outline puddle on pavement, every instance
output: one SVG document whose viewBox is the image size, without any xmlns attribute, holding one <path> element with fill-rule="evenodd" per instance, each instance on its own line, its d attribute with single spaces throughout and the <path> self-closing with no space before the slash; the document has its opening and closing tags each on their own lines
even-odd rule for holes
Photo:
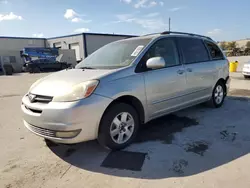
<svg viewBox="0 0 250 188">
<path fill-rule="evenodd" d="M 69 157 L 78 150 L 74 148 L 68 148 L 65 152 L 64 157 Z"/>
<path fill-rule="evenodd" d="M 240 96 L 242 97 L 238 96 L 228 96 L 229 99 L 239 101 L 250 101 L 250 97 L 244 97 Z"/>
<path fill-rule="evenodd" d="M 237 134 L 236 132 L 229 132 L 228 130 L 224 130 L 220 132 L 221 138 L 222 140 L 234 142 L 236 138 Z"/>
<path fill-rule="evenodd" d="M 169 169 L 179 175 L 183 175 L 184 173 L 185 168 L 188 166 L 188 161 L 184 160 L 185 159 L 182 159 L 174 161 L 171 169 Z"/>
<path fill-rule="evenodd" d="M 194 119 L 186 117 L 180 117 L 172 114 L 157 119 L 150 122 L 143 126 L 141 130 L 137 136 L 136 143 L 140 143 L 150 141 L 161 141 L 166 144 L 171 144 L 174 139 L 174 135 L 175 133 L 180 132 L 185 128 L 193 126 L 199 125 L 198 121 Z"/>
<path fill-rule="evenodd" d="M 197 154 L 201 156 L 204 156 L 204 154 L 209 147 L 209 144 L 207 142 L 203 141 L 197 141 L 195 142 L 194 142 L 187 144 L 186 149 L 185 147 L 186 152 L 191 152 Z"/>
</svg>

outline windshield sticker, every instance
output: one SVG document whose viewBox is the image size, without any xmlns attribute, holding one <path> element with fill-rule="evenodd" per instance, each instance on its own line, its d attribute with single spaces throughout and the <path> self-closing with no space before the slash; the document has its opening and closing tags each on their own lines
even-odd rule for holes
<svg viewBox="0 0 250 188">
<path fill-rule="evenodd" d="M 144 47 L 145 46 L 141 45 L 139 46 L 135 49 L 131 55 L 132 56 L 137 56 L 141 51 Z"/>
</svg>

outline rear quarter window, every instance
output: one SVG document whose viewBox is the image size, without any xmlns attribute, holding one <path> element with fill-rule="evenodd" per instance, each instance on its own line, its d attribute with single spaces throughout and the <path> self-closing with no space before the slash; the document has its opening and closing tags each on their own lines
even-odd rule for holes
<svg viewBox="0 0 250 188">
<path fill-rule="evenodd" d="M 197 63 L 202 62 L 209 61 L 209 55 L 203 41 L 201 39 L 191 38 L 187 38 L 181 37 L 177 39 L 179 48 L 180 48 L 183 56 L 184 62 L 186 64 Z"/>
<path fill-rule="evenodd" d="M 223 54 L 219 47 L 215 44 L 211 42 L 207 41 L 205 41 L 205 43 L 209 51 L 210 55 L 213 61 L 214 60 L 221 60 L 225 59 Z"/>
</svg>

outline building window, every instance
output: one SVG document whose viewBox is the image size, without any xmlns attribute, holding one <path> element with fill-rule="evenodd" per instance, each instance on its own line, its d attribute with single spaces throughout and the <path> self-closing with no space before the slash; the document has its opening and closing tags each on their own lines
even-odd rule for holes
<svg viewBox="0 0 250 188">
<path fill-rule="evenodd" d="M 58 43 L 53 43 L 53 47 L 59 49 L 63 48 L 62 47 L 61 42 L 56 42 Z"/>
</svg>

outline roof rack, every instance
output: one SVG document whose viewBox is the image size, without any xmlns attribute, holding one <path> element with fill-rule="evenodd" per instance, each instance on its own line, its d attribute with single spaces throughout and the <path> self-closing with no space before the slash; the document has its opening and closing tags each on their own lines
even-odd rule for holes
<svg viewBox="0 0 250 188">
<path fill-rule="evenodd" d="M 213 39 L 209 37 L 197 34 L 183 32 L 179 32 L 169 31 L 165 31 L 159 34 L 162 34 L 160 35 L 171 34 L 178 34 L 187 35 L 201 37 L 206 38 L 213 41 Z"/>
<path fill-rule="evenodd" d="M 148 36 L 153 35 L 160 34 L 162 33 L 148 33 L 150 34 L 141 35 L 144 36 Z"/>
</svg>

